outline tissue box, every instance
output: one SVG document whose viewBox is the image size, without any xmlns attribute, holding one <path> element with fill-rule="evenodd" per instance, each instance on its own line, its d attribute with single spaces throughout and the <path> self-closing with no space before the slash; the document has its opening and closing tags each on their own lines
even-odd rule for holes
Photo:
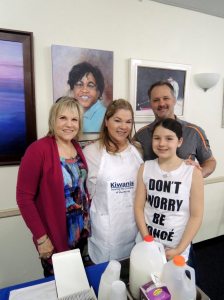
<svg viewBox="0 0 224 300">
<path fill-rule="evenodd" d="M 140 291 L 140 300 L 171 300 L 171 296 L 167 288 L 168 287 L 163 286 L 159 287 L 156 287 L 155 284 L 151 281 L 141 286 Z"/>
</svg>

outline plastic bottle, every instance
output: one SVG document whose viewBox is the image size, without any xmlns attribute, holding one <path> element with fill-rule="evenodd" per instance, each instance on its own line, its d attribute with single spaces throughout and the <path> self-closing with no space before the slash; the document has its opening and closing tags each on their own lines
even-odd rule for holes
<svg viewBox="0 0 224 300">
<path fill-rule="evenodd" d="M 171 299 L 174 300 L 195 300 L 196 298 L 196 290 L 195 277 L 195 273 L 194 269 L 187 265 L 183 256 L 175 256 L 174 258 L 165 264 L 163 270 L 161 279 L 162 281 L 167 287 L 171 295 Z M 190 278 L 186 275 L 186 270 L 188 274 L 189 272 Z"/>
<path fill-rule="evenodd" d="M 140 287 L 147 282 L 151 281 L 151 273 L 153 273 L 160 277 L 161 276 L 163 267 L 166 262 L 165 250 L 162 244 L 155 241 L 152 236 L 149 235 L 144 238 L 144 240 L 136 244 L 132 250 L 130 256 L 130 267 L 129 278 L 130 290 L 132 295 L 135 299 L 139 299 L 140 295 Z"/>
<path fill-rule="evenodd" d="M 98 296 L 98 300 L 109 300 L 110 298 L 111 287 L 113 282 L 119 280 L 120 278 L 121 265 L 118 261 L 114 260 L 111 260 L 105 270 L 101 277 L 99 288 Z"/>
<path fill-rule="evenodd" d="M 127 300 L 127 293 L 126 286 L 124 282 L 120 280 L 117 280 L 113 282 L 111 287 L 111 291 L 109 299 L 112 300 Z"/>
</svg>

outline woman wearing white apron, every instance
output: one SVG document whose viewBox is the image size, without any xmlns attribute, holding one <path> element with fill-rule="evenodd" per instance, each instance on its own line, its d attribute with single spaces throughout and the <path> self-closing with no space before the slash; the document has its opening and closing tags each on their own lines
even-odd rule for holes
<svg viewBox="0 0 224 300">
<path fill-rule="evenodd" d="M 133 205 L 136 189 L 137 173 L 140 166 L 143 162 L 139 153 L 135 146 L 130 143 L 133 126 L 133 111 L 129 102 L 122 99 L 114 101 L 108 106 L 101 129 L 99 140 L 85 147 L 84 153 L 89 169 L 87 184 L 92 200 L 90 212 L 92 231 L 92 235 L 88 242 L 88 249 L 91 260 L 95 263 L 99 263 L 115 259 L 120 259 L 128 257 L 134 245 L 137 232 L 137 229 L 134 216 Z"/>
</svg>

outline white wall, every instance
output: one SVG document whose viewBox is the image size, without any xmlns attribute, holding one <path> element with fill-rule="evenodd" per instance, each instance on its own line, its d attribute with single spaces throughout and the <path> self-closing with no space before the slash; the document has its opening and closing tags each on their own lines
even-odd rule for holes
<svg viewBox="0 0 224 300">
<path fill-rule="evenodd" d="M 50 48 L 52 44 L 114 51 L 114 98 L 129 98 L 129 74 L 128 63 L 130 58 L 134 58 L 184 64 L 190 64 L 192 68 L 188 100 L 185 104 L 184 115 L 187 120 L 198 124 L 205 129 L 218 164 L 216 170 L 211 177 L 223 176 L 223 170 L 224 128 L 221 128 L 221 118 L 223 95 L 223 83 L 221 79 L 218 85 L 205 93 L 196 86 L 193 79 L 193 74 L 199 72 L 219 72 L 223 79 L 224 67 L 224 44 L 223 40 L 224 32 L 224 19 L 210 16 L 153 2 L 148 0 L 45 0 L 0 0 L 0 28 L 30 31 L 34 33 L 34 50 L 36 105 L 38 137 L 42 136 L 46 133 L 48 112 L 52 102 L 52 81 Z M 42 273 L 37 255 L 32 244 L 31 237 L 20 216 L 0 220 L 0 286 L 12 284 L 41 277 Z M 221 235 L 224 231 L 223 205 L 224 186 L 222 182 L 217 184 L 206 186 L 206 211 L 203 225 L 196 239 L 198 241 Z M 0 210 L 16 207 L 15 189 L 18 167 L 13 165 L 8 167 L 0 167 Z M 137 124 L 138 129 L 144 124 Z"/>
</svg>

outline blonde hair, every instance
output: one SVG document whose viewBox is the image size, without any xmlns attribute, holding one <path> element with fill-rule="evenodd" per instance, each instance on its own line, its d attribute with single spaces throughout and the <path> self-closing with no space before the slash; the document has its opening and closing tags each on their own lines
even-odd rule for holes
<svg viewBox="0 0 224 300">
<path fill-rule="evenodd" d="M 132 126 L 131 131 L 128 137 L 127 138 L 130 143 L 131 143 L 132 134 L 134 126 L 134 114 L 133 109 L 130 103 L 126 100 L 122 99 L 117 99 L 119 100 L 114 100 L 108 105 L 102 124 L 99 139 L 101 146 L 105 146 L 107 152 L 115 153 L 118 152 L 119 148 L 118 146 L 111 138 L 106 125 L 106 120 L 110 119 L 118 110 L 122 109 L 127 110 L 131 112 L 132 120 Z"/>
<path fill-rule="evenodd" d="M 59 116 L 61 112 L 67 109 L 68 110 L 74 112 L 78 111 L 79 121 L 79 130 L 74 140 L 78 140 L 82 132 L 82 127 L 83 119 L 82 121 L 83 114 L 83 110 L 81 106 L 75 98 L 65 96 L 60 98 L 59 98 L 52 106 L 50 110 L 48 122 L 49 129 L 48 130 L 47 136 L 55 136 L 55 125 L 57 117 Z"/>
</svg>

